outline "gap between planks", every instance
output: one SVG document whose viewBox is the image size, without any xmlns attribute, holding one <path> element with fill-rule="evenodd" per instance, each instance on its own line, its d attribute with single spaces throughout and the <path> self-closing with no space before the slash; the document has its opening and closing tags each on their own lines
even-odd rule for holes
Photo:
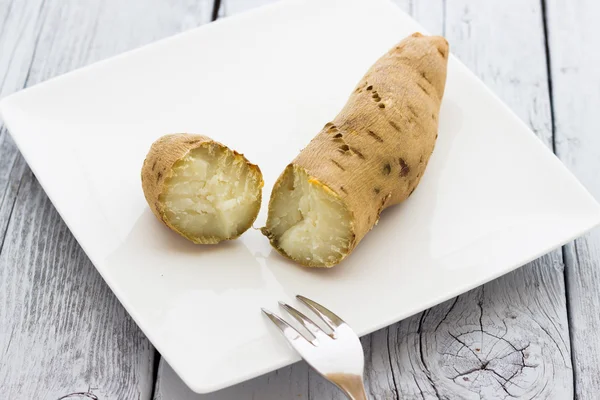
<svg viewBox="0 0 600 400">
<path fill-rule="evenodd" d="M 573 392 L 562 252 L 558 251 L 547 255 L 508 275 L 424 312 L 362 338 L 366 359 L 365 371 L 369 394 L 373 399 L 452 398 L 570 398 Z M 542 11 L 538 0 L 481 3 L 475 0 L 395 0 L 433 33 L 446 33 L 455 47 L 454 52 L 468 65 L 519 114 L 550 148 L 554 140 L 545 50 Z M 157 386 L 157 400 L 215 400 L 260 398 L 343 399 L 343 395 L 302 362 L 212 394 L 198 395 L 190 392 L 162 359 Z M 269 2 L 262 0 L 248 1 L 226 0 L 219 15 L 229 15 Z M 517 27 L 526 27 L 528 40 L 520 47 L 507 52 L 504 46 L 522 38 Z M 508 30 L 506 37 L 489 36 L 489 25 L 500 24 L 496 30 Z M 524 68 L 519 64 L 524 55 L 535 56 L 532 64 Z M 459 371 L 448 371 L 451 365 L 458 365 Z M 502 25 L 507 21 L 513 28 Z"/>
</svg>

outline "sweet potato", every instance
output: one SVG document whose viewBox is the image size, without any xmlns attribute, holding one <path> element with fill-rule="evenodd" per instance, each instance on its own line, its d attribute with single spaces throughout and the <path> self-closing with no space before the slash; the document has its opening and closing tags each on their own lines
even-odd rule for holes
<svg viewBox="0 0 600 400">
<path fill-rule="evenodd" d="M 422 177 L 437 138 L 439 110 L 444 91 L 449 48 L 445 38 L 415 33 L 398 44 L 376 62 L 358 84 L 344 107 L 334 120 L 328 123 L 284 171 L 275 184 L 270 201 L 267 222 L 262 231 L 280 253 L 304 265 L 314 267 L 330 267 L 337 264 L 349 254 L 378 221 L 382 210 L 404 200 L 412 193 Z"/>
<path fill-rule="evenodd" d="M 144 195 L 154 215 L 171 229 L 195 243 L 212 244 L 225 240 L 236 238 L 249 228 L 257 217 L 261 202 L 263 180 L 261 172 L 257 166 L 249 162 L 244 156 L 205 136 L 189 134 L 173 134 L 161 137 L 153 143 L 143 164 L 141 176 Z"/>
</svg>

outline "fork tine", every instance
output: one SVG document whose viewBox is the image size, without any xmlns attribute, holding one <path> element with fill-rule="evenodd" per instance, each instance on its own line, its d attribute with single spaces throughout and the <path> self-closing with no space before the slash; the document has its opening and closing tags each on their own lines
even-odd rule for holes
<svg viewBox="0 0 600 400">
<path fill-rule="evenodd" d="M 283 302 L 279 302 L 280 306 L 286 311 L 308 330 L 314 337 L 315 339 L 324 338 L 328 335 L 311 320 L 304 314 L 293 307 Z"/>
<path fill-rule="evenodd" d="M 261 307 L 262 312 L 269 317 L 269 318 L 276 326 L 282 333 L 291 345 L 296 349 L 297 345 L 303 342 L 307 344 L 312 342 L 306 338 L 287 322 L 268 310 Z"/>
<path fill-rule="evenodd" d="M 314 312 L 324 322 L 333 330 L 341 325 L 345 323 L 342 319 L 332 312 L 323 306 L 301 295 L 297 295 L 296 298 L 304 304 Z"/>
</svg>

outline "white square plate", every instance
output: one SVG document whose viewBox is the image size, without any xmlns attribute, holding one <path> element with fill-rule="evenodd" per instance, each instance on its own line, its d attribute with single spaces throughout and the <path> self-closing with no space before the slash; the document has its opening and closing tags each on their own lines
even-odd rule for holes
<svg viewBox="0 0 600 400">
<path fill-rule="evenodd" d="M 152 141 L 169 132 L 194 132 L 206 134 L 245 153 L 250 160 L 259 164 L 265 175 L 265 205 L 275 179 L 289 161 L 335 115 L 367 68 L 394 43 L 422 27 L 386 0 L 291 0 L 202 27 L 71 73 L 3 99 L 0 109 L 13 137 L 46 192 L 102 276 L 145 333 L 178 374 L 196 392 L 213 391 L 294 362 L 298 359 L 260 313 L 260 307 L 277 308 L 277 300 L 291 301 L 297 293 L 313 298 L 343 316 L 360 335 L 369 333 L 497 277 L 578 236 L 600 222 L 600 206 L 533 133 L 455 58 L 451 58 L 437 146 L 420 186 L 408 201 L 384 213 L 382 220 L 347 261 L 330 271 L 301 268 L 280 257 L 256 229 L 247 232 L 240 240 L 215 246 L 195 246 L 169 231 L 154 218 L 143 199 L 140 181 L 141 164 Z M 256 226 L 265 222 L 264 206 Z"/>
</svg>

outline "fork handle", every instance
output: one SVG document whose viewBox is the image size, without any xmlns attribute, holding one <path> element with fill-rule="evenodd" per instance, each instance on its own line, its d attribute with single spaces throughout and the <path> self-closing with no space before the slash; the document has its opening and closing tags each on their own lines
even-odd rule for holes
<svg viewBox="0 0 600 400">
<path fill-rule="evenodd" d="M 360 375 L 346 374 L 330 374 L 325 377 L 328 379 L 339 387 L 346 395 L 350 400 L 368 400 L 366 394 L 363 379 Z"/>
</svg>

